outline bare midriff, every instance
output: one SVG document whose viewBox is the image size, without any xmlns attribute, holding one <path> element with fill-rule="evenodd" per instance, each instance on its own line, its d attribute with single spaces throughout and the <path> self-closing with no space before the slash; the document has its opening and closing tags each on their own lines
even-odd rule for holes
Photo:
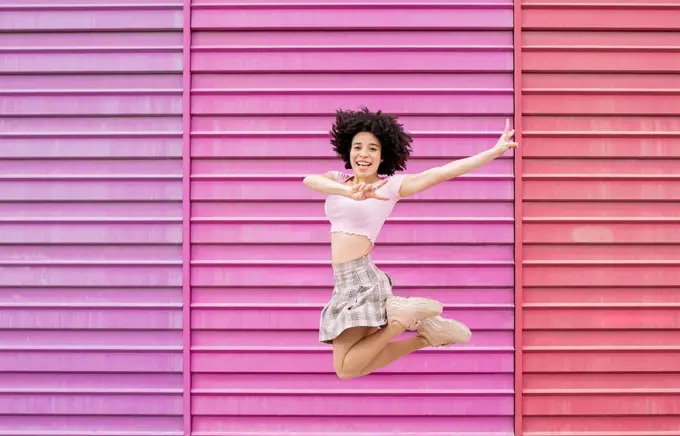
<svg viewBox="0 0 680 436">
<path fill-rule="evenodd" d="M 338 264 L 350 261 L 368 255 L 371 251 L 373 246 L 369 239 L 365 236 L 358 235 L 340 232 L 333 232 L 329 235 L 331 236 L 332 264 Z"/>
</svg>

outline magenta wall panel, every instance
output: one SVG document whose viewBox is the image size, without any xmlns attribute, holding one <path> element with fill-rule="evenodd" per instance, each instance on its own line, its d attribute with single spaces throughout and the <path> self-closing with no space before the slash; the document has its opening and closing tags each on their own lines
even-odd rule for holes
<svg viewBox="0 0 680 436">
<path fill-rule="evenodd" d="M 510 435 L 513 431 L 513 294 L 514 190 L 512 157 L 500 159 L 480 170 L 399 204 L 383 231 L 373 258 L 394 279 L 396 295 L 430 295 L 445 302 L 445 313 L 467 322 L 475 333 L 470 344 L 449 349 L 423 350 L 367 378 L 341 382 L 332 370 L 331 347 L 318 344 L 319 312 L 332 291 L 328 225 L 323 216 L 323 197 L 308 192 L 301 183 L 305 174 L 343 168 L 333 155 L 327 134 L 335 109 L 366 106 L 399 114 L 416 139 L 414 157 L 407 170 L 414 172 L 483 150 L 495 142 L 507 118 L 513 116 L 513 7 L 510 0 L 477 2 L 441 1 L 425 5 L 414 2 L 245 1 L 237 4 L 205 0 L 192 2 L 191 99 L 191 429 L 194 435 L 385 434 Z"/>
<path fill-rule="evenodd" d="M 74 435 L 178 436 L 183 434 L 182 384 L 182 2 L 175 0 L 122 1 L 11 0 L 0 7 L 0 193 L 0 435 Z"/>
</svg>

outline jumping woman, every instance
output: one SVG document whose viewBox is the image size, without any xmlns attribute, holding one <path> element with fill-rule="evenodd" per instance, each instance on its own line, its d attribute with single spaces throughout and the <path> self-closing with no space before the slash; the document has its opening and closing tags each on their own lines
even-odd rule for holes
<svg viewBox="0 0 680 436">
<path fill-rule="evenodd" d="M 327 195 L 325 211 L 331 225 L 331 249 L 335 285 L 330 300 L 321 312 L 319 341 L 333 346 L 333 365 L 338 378 L 349 379 L 367 375 L 419 349 L 469 342 L 471 335 L 469 328 L 460 322 L 442 317 L 443 303 L 427 298 L 405 298 L 392 295 L 392 280 L 371 261 L 369 256 L 380 230 L 398 201 L 483 166 L 518 146 L 511 139 L 514 134 L 507 120 L 504 132 L 495 145 L 484 152 L 415 174 L 394 174 L 404 170 L 411 151 L 412 136 L 404 130 L 397 117 L 364 109 L 357 111 L 338 111 L 330 133 L 332 146 L 350 173 L 331 171 L 324 174 L 307 176 L 303 182 L 308 188 Z M 417 331 L 417 335 L 406 340 L 391 342 L 406 330 Z"/>
</svg>

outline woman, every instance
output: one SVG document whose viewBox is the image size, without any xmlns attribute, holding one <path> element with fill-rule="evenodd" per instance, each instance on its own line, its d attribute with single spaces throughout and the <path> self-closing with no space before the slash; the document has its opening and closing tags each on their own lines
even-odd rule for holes
<svg viewBox="0 0 680 436">
<path fill-rule="evenodd" d="M 483 166 L 518 145 L 510 140 L 514 134 L 507 120 L 504 131 L 496 145 L 484 152 L 412 175 L 394 174 L 404 169 L 410 154 L 412 139 L 395 117 L 380 112 L 372 113 L 365 108 L 359 111 L 338 111 L 331 132 L 333 149 L 343 161 L 350 174 L 335 171 L 305 177 L 304 183 L 308 188 L 328 195 L 325 210 L 331 224 L 331 246 L 335 285 L 331 298 L 321 313 L 320 342 L 333 345 L 334 370 L 342 380 L 366 375 L 410 353 L 428 346 L 436 347 L 469 342 L 471 331 L 463 323 L 441 317 L 443 307 L 440 302 L 425 298 L 407 298 L 392 296 L 392 280 L 374 265 L 369 257 L 377 236 L 397 201 L 421 192 L 433 186 Z M 407 330 L 418 331 L 416 336 L 402 341 L 390 342 Z"/>
</svg>

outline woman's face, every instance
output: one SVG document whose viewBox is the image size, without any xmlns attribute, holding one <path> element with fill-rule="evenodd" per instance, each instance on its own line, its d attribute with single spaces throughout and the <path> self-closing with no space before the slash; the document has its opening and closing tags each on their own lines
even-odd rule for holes
<svg viewBox="0 0 680 436">
<path fill-rule="evenodd" d="M 355 174 L 360 177 L 370 177 L 377 174 L 381 161 L 381 145 L 378 139 L 370 132 L 360 132 L 354 136 L 350 150 L 350 160 L 351 166 Z"/>
</svg>

